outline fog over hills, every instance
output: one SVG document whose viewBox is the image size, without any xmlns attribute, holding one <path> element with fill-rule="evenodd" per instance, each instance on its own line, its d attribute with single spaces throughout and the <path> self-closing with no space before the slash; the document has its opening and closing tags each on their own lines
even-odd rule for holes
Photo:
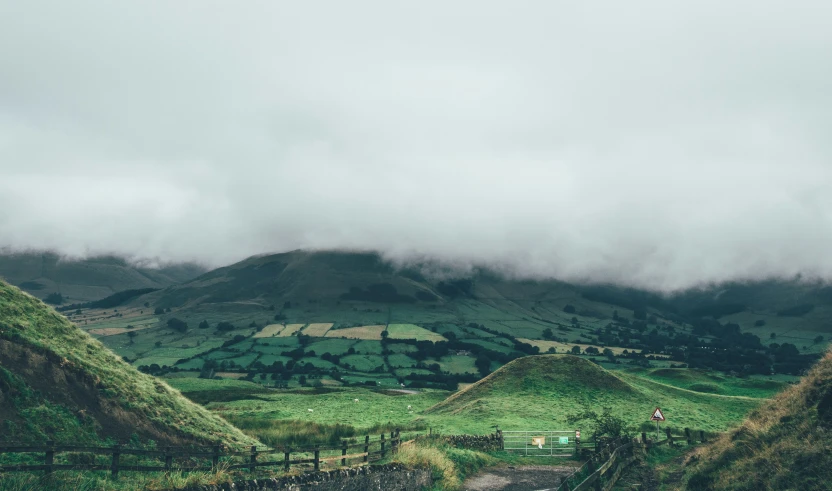
<svg viewBox="0 0 832 491">
<path fill-rule="evenodd" d="M 72 256 L 109 254 L 223 266 L 255 254 L 304 249 L 376 250 L 396 264 L 427 260 L 459 266 L 484 265 L 522 277 L 608 282 L 667 291 L 715 282 L 795 276 L 832 278 L 832 164 L 828 135 L 832 122 L 832 67 L 824 62 L 832 45 L 830 2 L 696 2 L 680 6 L 652 0 L 622 3 L 482 2 L 422 2 L 409 6 L 373 1 L 313 5 L 266 2 L 229 3 L 188 1 L 124 5 L 94 0 L 68 3 L 48 0 L 0 4 L 0 247 L 57 251 Z"/>
</svg>

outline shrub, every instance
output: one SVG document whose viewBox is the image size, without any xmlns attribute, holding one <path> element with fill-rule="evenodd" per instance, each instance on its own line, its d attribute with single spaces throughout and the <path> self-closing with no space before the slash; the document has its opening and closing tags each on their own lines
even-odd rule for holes
<svg viewBox="0 0 832 491">
<path fill-rule="evenodd" d="M 185 332 L 188 328 L 188 324 L 184 321 L 177 318 L 172 318 L 167 320 L 167 327 L 171 329 L 175 330 L 179 332 Z"/>
<path fill-rule="evenodd" d="M 221 321 L 223 322 L 218 323 L 216 329 L 221 332 L 226 332 L 231 331 L 235 329 L 235 326 L 229 322 L 225 321 Z"/>
</svg>

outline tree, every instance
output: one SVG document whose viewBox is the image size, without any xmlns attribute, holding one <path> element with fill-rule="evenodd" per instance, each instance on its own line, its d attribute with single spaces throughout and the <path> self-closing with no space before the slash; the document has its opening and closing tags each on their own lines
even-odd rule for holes
<svg viewBox="0 0 832 491">
<path fill-rule="evenodd" d="M 776 339 L 776 333 L 772 332 L 770 335 L 770 339 Z"/>
<path fill-rule="evenodd" d="M 576 313 L 576 309 L 573 305 L 569 304 L 564 307 L 563 311 L 566 313 L 572 314 Z"/>
<path fill-rule="evenodd" d="M 574 355 L 579 355 L 581 351 L 581 348 L 578 346 L 576 345 L 571 348 L 571 353 Z"/>
<path fill-rule="evenodd" d="M 547 328 L 543 331 L 542 335 L 544 339 L 552 339 L 554 336 L 553 332 L 551 328 Z"/>
<path fill-rule="evenodd" d="M 134 343 L 134 338 L 136 337 L 137 333 L 136 331 L 130 331 L 127 333 L 129 340 L 129 344 L 133 345 L 132 344 Z"/>
<path fill-rule="evenodd" d="M 613 361 L 615 357 L 615 356 L 612 350 L 608 348 L 604 348 L 603 352 L 602 352 L 604 356 L 606 356 L 609 360 Z"/>
<path fill-rule="evenodd" d="M 177 318 L 172 318 L 167 320 L 167 327 L 171 329 L 175 330 L 179 332 L 185 332 L 188 328 L 188 324 L 184 321 Z"/>
<path fill-rule="evenodd" d="M 226 321 L 222 321 L 217 324 L 216 329 L 221 332 L 226 332 L 231 331 L 235 329 L 235 326 L 229 322 Z"/>
<path fill-rule="evenodd" d="M 611 407 L 604 407 L 600 414 L 592 410 L 587 410 L 567 415 L 566 421 L 570 424 L 586 421 L 590 423 L 595 434 L 599 437 L 619 438 L 624 436 L 626 440 L 632 433 L 633 429 L 627 426 L 622 418 L 613 414 Z"/>
<path fill-rule="evenodd" d="M 161 307 L 156 307 L 154 310 L 154 314 L 156 315 L 160 315 L 164 314 L 164 309 Z"/>
<path fill-rule="evenodd" d="M 760 320 L 755 321 L 754 326 L 756 327 L 760 327 L 765 326 L 766 323 L 765 320 L 760 319 Z"/>
<path fill-rule="evenodd" d="M 490 366 L 491 366 L 491 362 L 489 358 L 483 354 L 480 354 L 477 358 L 475 362 L 475 366 L 480 373 L 482 377 L 484 377 L 491 373 Z"/>
<path fill-rule="evenodd" d="M 207 329 L 210 327 L 208 322 L 206 321 L 208 320 L 202 320 L 198 326 L 199 329 Z"/>
<path fill-rule="evenodd" d="M 298 380 L 300 385 L 303 386 L 305 386 L 307 382 L 307 379 L 305 375 L 301 375 Z"/>
<path fill-rule="evenodd" d="M 814 343 L 819 343 L 823 342 L 824 338 L 822 335 L 820 335 L 815 338 L 814 339 Z"/>
<path fill-rule="evenodd" d="M 64 300 L 62 296 L 59 292 L 55 292 L 50 294 L 44 299 L 45 302 L 49 304 L 58 305 L 62 304 Z"/>
</svg>

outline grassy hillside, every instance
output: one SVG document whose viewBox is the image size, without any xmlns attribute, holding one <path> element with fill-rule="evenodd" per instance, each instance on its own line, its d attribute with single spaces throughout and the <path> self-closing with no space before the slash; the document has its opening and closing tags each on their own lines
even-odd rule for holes
<svg viewBox="0 0 832 491">
<path fill-rule="evenodd" d="M 800 383 L 784 391 L 752 413 L 743 424 L 714 443 L 701 449 L 689 458 L 687 468 L 687 490 L 746 490 L 827 489 L 832 481 L 832 351 L 830 351 Z"/>
<path fill-rule="evenodd" d="M 463 278 L 427 274 L 417 267 L 400 270 L 369 253 L 295 251 L 288 253 L 253 257 L 168 288 L 132 298 L 117 307 L 66 312 L 70 319 L 142 369 L 157 375 L 177 371 L 247 375 L 265 384 L 295 386 L 314 380 L 329 385 L 364 383 L 369 380 L 390 386 L 401 384 L 448 389 L 476 380 L 513 359 L 536 352 L 576 353 L 609 366 L 656 368 L 688 367 L 754 375 L 799 374 L 815 361 L 830 339 L 828 316 L 832 307 L 822 287 L 790 284 L 733 285 L 719 291 L 700 290 L 669 298 L 646 292 L 608 286 L 574 285 L 556 281 L 521 281 L 478 270 Z M 765 299 L 779 295 L 774 308 L 751 300 L 756 290 Z M 433 341 L 445 347 L 434 350 L 415 344 L 419 341 Z M 811 300 L 813 308 L 793 309 Z"/>
<path fill-rule="evenodd" d="M 710 431 L 722 431 L 738 421 L 749 411 L 758 406 L 760 400 L 755 398 L 701 393 L 653 381 L 627 373 L 608 371 L 585 359 L 569 355 L 542 355 L 520 358 L 506 365 L 480 381 L 455 394 L 428 410 L 427 414 L 482 420 L 506 428 L 537 423 L 564 426 L 566 415 L 586 409 L 609 407 L 635 427 L 649 425 L 649 416 L 656 405 L 662 408 L 671 427 L 688 427 Z"/>
<path fill-rule="evenodd" d="M 160 268 L 151 268 L 134 265 L 122 258 L 107 256 L 94 257 L 81 260 L 64 259 L 55 254 L 47 252 L 33 252 L 29 253 L 0 253 L 0 278 L 42 299 L 53 293 L 60 293 L 64 298 L 64 303 L 71 304 L 101 299 L 117 292 L 133 289 L 150 288 L 162 288 L 189 280 L 205 272 L 205 269 L 194 264 L 182 264 L 165 266 Z"/>
<path fill-rule="evenodd" d="M 161 381 L 139 372 L 39 300 L 5 283 L 0 281 L 0 418 L 3 422 L 0 441 L 42 441 L 52 439 L 61 442 L 93 442 L 107 440 L 127 441 L 134 435 L 140 439 L 175 444 L 207 443 L 217 441 L 242 443 L 250 440 L 238 430 L 220 418 L 190 401 Z"/>
</svg>

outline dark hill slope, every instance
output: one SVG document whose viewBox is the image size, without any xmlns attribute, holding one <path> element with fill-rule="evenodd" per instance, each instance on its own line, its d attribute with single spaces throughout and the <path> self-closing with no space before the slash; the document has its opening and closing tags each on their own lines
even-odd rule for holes
<svg viewBox="0 0 832 491">
<path fill-rule="evenodd" d="M 277 302 L 291 301 L 305 303 L 312 301 L 334 302 L 349 296 L 350 291 L 358 292 L 353 299 L 362 300 L 401 303 L 415 302 L 417 291 L 431 292 L 431 286 L 407 276 L 406 272 L 396 271 L 376 254 L 364 253 L 292 251 L 287 253 L 253 257 L 232 265 L 211 271 L 183 284 L 172 287 L 151 297 L 157 299 L 156 304 L 173 308 L 208 303 L 255 301 L 268 305 Z"/>
<path fill-rule="evenodd" d="M 125 259 L 111 256 L 94 257 L 81 260 L 63 259 L 59 256 L 50 252 L 38 253 L 27 253 L 0 254 L 0 278 L 40 298 L 55 292 L 61 293 L 65 299 L 65 303 L 77 303 L 101 299 L 114 293 L 126 290 L 146 288 L 162 288 L 189 280 L 205 272 L 205 268 L 192 264 L 180 264 L 157 268 L 148 268 L 130 264 Z"/>
<path fill-rule="evenodd" d="M 4 282 L 0 282 L 0 421 L 3 426 L 0 432 L 0 441 L 41 441 L 52 439 L 61 442 L 95 442 L 107 439 L 126 441 L 134 434 L 143 440 L 152 439 L 158 442 L 178 445 L 221 441 L 232 443 L 250 441 L 241 432 L 220 418 L 190 401 L 160 380 L 139 372 L 37 299 Z"/>
<path fill-rule="evenodd" d="M 752 413 L 741 426 L 694 454 L 687 462 L 687 490 L 802 490 L 829 489 L 832 484 L 832 350 L 799 383 L 784 391 Z"/>
</svg>

